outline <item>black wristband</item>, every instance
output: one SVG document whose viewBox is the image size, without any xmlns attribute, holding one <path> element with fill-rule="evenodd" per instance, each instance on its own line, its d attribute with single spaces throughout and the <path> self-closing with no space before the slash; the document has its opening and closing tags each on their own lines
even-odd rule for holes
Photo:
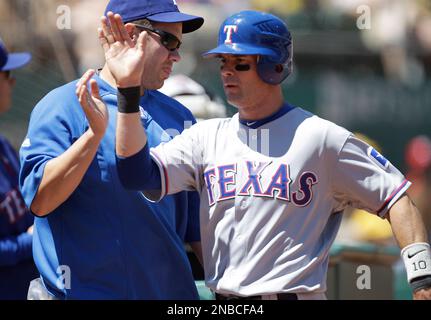
<svg viewBox="0 0 431 320">
<path fill-rule="evenodd" d="M 412 280 L 411 281 L 410 286 L 411 286 L 413 293 L 422 289 L 431 288 L 431 276 L 425 276 L 423 277 L 416 278 Z"/>
<path fill-rule="evenodd" d="M 118 88 L 117 87 L 118 92 L 117 96 L 118 104 L 118 112 L 123 113 L 134 113 L 139 112 L 140 89 L 139 85 L 138 87 Z"/>
</svg>

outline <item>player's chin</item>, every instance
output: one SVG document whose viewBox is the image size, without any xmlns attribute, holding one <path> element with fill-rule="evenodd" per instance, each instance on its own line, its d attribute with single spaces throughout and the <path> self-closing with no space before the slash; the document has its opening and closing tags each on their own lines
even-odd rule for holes
<svg viewBox="0 0 431 320">
<path fill-rule="evenodd" d="M 159 85 L 161 86 L 156 89 L 159 89 L 163 86 L 165 81 L 169 78 L 170 74 L 169 72 L 169 74 L 163 73 L 159 79 L 158 80 L 157 85 Z"/>
<path fill-rule="evenodd" d="M 151 83 L 146 85 L 145 88 L 151 90 L 157 90 L 163 87 L 164 83 L 166 79 L 164 78 L 160 78 L 158 79 L 154 79 Z"/>
<path fill-rule="evenodd" d="M 235 107 L 237 107 L 240 102 L 242 101 L 241 97 L 240 97 L 237 95 L 230 95 L 226 94 L 226 99 L 228 102 L 230 104 Z"/>
<path fill-rule="evenodd" d="M 241 98 L 241 94 L 236 89 L 232 88 L 224 88 L 225 94 L 228 101 L 236 101 L 240 99 Z"/>
<path fill-rule="evenodd" d="M 161 74 L 161 78 L 165 80 L 171 75 L 172 71 L 172 67 L 166 67 L 162 69 Z"/>
</svg>

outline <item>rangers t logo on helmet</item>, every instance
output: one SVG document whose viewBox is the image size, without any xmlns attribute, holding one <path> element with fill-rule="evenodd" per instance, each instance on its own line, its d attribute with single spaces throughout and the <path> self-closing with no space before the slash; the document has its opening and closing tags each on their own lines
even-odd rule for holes
<svg viewBox="0 0 431 320">
<path fill-rule="evenodd" d="M 225 25 L 224 27 L 224 31 L 226 34 L 226 40 L 223 42 L 226 44 L 232 44 L 232 34 L 233 32 L 237 32 L 238 28 L 238 26 L 236 25 Z"/>
</svg>

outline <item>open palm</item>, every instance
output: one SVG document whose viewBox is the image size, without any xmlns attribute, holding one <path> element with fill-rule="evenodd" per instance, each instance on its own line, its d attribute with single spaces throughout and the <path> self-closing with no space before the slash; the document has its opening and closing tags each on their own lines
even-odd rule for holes
<svg viewBox="0 0 431 320">
<path fill-rule="evenodd" d="M 99 28 L 99 38 L 105 54 L 105 58 L 110 71 L 116 81 L 118 87 L 129 87 L 140 86 L 142 75 L 144 71 L 145 44 L 147 33 L 141 32 L 136 43 L 133 42 L 128 33 L 120 15 L 108 12 L 107 17 L 101 17 L 102 28 Z"/>
<path fill-rule="evenodd" d="M 90 129 L 95 135 L 102 138 L 105 133 L 108 123 L 109 116 L 107 108 L 105 104 L 102 100 L 99 93 L 99 89 L 97 83 L 94 79 L 90 80 L 96 71 L 93 70 L 88 70 L 81 78 L 78 82 L 76 86 L 76 94 L 84 112 L 88 121 Z M 87 87 L 89 81 L 91 91 L 90 93 Z"/>
</svg>

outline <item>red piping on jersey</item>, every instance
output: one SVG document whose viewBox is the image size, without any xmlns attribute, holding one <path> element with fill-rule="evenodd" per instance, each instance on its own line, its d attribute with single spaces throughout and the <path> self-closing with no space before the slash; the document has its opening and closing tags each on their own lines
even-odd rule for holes
<svg viewBox="0 0 431 320">
<path fill-rule="evenodd" d="M 165 195 L 169 194 L 168 193 L 169 180 L 167 170 L 163 162 L 155 152 L 153 152 L 153 155 L 157 158 L 158 162 L 162 165 L 163 169 L 163 173 L 165 177 Z"/>
<path fill-rule="evenodd" d="M 406 185 L 408 181 L 405 178 L 403 182 L 395 191 L 392 192 L 392 193 L 385 201 L 381 208 L 377 211 L 378 214 L 382 211 L 400 190 Z"/>
</svg>

